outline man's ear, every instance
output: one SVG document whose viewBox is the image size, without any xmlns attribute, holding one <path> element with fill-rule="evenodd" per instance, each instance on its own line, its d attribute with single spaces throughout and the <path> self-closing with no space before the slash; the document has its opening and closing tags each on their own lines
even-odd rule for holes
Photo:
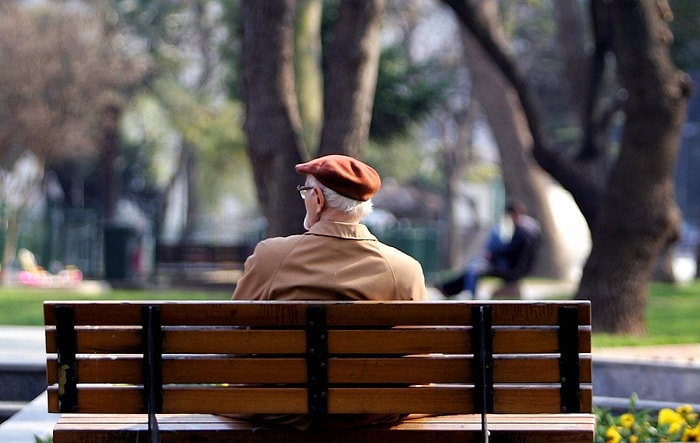
<svg viewBox="0 0 700 443">
<path fill-rule="evenodd" d="M 325 198 L 321 190 L 317 187 L 316 187 L 313 194 L 317 204 L 317 212 L 318 210 L 319 214 L 324 207 L 325 203 Z"/>
</svg>

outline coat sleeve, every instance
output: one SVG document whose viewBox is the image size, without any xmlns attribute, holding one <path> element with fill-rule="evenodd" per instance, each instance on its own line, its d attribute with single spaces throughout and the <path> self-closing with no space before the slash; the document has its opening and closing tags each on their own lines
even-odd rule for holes
<svg viewBox="0 0 700 443">
<path fill-rule="evenodd" d="M 236 284 L 232 297 L 233 300 L 265 300 L 269 299 L 269 287 L 273 274 L 274 259 L 275 255 L 270 253 L 271 249 L 266 241 L 262 241 L 255 247 L 254 251 L 245 261 L 243 274 Z"/>
<path fill-rule="evenodd" d="M 410 288 L 411 298 L 416 301 L 420 301 L 428 299 L 427 289 L 426 288 L 424 274 L 422 267 L 419 262 L 415 261 L 415 270 L 411 274 L 411 281 Z"/>
</svg>

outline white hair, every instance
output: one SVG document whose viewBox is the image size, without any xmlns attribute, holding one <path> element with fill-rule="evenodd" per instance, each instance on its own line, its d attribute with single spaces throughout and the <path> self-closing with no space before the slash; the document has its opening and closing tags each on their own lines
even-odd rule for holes
<svg viewBox="0 0 700 443">
<path fill-rule="evenodd" d="M 373 211 L 373 204 L 371 200 L 363 201 L 359 201 L 342 195 L 322 184 L 313 176 L 309 176 L 309 186 L 318 187 L 322 192 L 328 206 L 336 209 L 342 212 L 355 216 L 360 219 L 369 214 Z"/>
</svg>

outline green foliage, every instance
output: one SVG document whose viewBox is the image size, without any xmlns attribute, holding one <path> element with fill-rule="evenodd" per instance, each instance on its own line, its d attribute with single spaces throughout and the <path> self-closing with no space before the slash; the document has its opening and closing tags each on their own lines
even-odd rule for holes
<svg viewBox="0 0 700 443">
<path fill-rule="evenodd" d="M 630 407 L 628 411 L 619 415 L 614 415 L 610 410 L 603 408 L 594 408 L 597 423 L 594 443 L 641 443 L 681 441 L 700 441 L 700 425 L 697 414 L 690 405 L 681 405 L 674 410 L 666 407 L 655 414 L 648 410 L 636 410 L 636 395 L 632 395 L 630 402 Z"/>
<path fill-rule="evenodd" d="M 447 98 L 447 89 L 451 82 L 453 75 L 452 71 L 442 73 L 434 68 L 439 64 L 433 58 L 419 63 L 410 63 L 399 46 L 384 48 L 380 59 L 376 91 L 374 99 L 373 112 L 370 128 L 370 138 L 378 142 L 387 141 L 395 137 L 407 135 L 411 126 L 427 116 L 434 109 L 445 102 Z"/>
<path fill-rule="evenodd" d="M 185 17 L 183 11 L 189 2 L 179 0 L 163 2 L 162 0 L 141 0 L 137 1 L 115 0 L 106 0 L 114 12 L 114 16 L 117 20 L 116 26 L 123 31 L 128 32 L 132 37 L 140 40 L 143 48 L 156 59 L 158 68 L 161 72 L 178 67 L 180 61 L 176 52 L 171 50 L 181 43 L 183 21 Z"/>
<path fill-rule="evenodd" d="M 383 144 L 372 143 L 371 142 L 362 159 L 375 166 L 381 176 L 384 180 L 393 179 L 400 183 L 404 183 L 413 178 L 419 173 L 424 162 L 422 157 L 421 150 L 418 146 L 407 138 L 396 138 Z"/>
<path fill-rule="evenodd" d="M 239 103 L 227 100 L 214 102 L 183 87 L 169 78 L 154 82 L 153 93 L 141 95 L 124 121 L 124 137 L 130 144 L 142 147 L 140 151 L 146 159 L 153 159 L 145 167 L 149 168 L 148 175 L 163 188 L 174 174 L 182 143 L 191 149 L 200 171 L 207 171 L 199 175 L 202 204 L 217 207 L 219 198 L 226 189 L 240 189 L 250 182 L 249 163 L 245 153 L 245 136 L 242 130 L 243 112 Z M 254 195 L 253 190 L 249 189 L 241 195 Z"/>
</svg>

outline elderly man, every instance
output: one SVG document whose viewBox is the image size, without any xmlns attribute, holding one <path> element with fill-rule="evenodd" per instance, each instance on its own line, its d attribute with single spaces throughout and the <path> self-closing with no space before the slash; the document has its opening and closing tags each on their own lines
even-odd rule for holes
<svg viewBox="0 0 700 443">
<path fill-rule="evenodd" d="M 296 166 L 296 171 L 306 176 L 305 184 L 297 187 L 306 209 L 304 224 L 305 234 L 266 239 L 258 244 L 253 253 L 245 262 L 244 272 L 233 293 L 233 300 L 420 300 L 428 298 L 421 266 L 415 259 L 377 240 L 361 222 L 362 218 L 372 210 L 371 198 L 380 187 L 380 177 L 373 168 L 351 157 L 340 155 L 328 155 Z M 307 415 L 260 415 L 244 418 L 269 424 L 292 426 L 298 429 L 352 427 L 396 423 L 401 417 L 395 414 L 385 415 L 331 415 L 323 417 L 314 417 Z"/>
<path fill-rule="evenodd" d="M 306 209 L 304 227 L 308 230 L 305 234 L 267 239 L 259 243 L 245 264 L 244 272 L 233 293 L 233 299 L 262 300 L 421 300 L 427 298 L 422 267 L 416 260 L 394 248 L 382 243 L 360 222 L 372 209 L 371 197 L 378 191 L 381 183 L 378 173 L 368 165 L 351 157 L 342 155 L 328 155 L 296 166 L 296 171 L 306 176 L 305 184 L 298 189 Z"/>
</svg>

